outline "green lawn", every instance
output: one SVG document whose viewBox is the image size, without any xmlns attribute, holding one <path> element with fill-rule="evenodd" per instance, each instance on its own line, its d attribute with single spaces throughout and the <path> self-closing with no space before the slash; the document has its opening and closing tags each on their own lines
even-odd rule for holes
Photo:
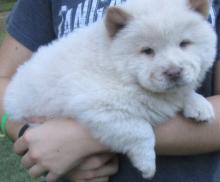
<svg viewBox="0 0 220 182">
<path fill-rule="evenodd" d="M 3 28 L 4 24 L 5 18 L 7 14 L 12 8 L 15 2 L 15 0 L 0 0 L 0 42 L 1 44 L 4 34 L 4 26 Z"/>
<path fill-rule="evenodd" d="M 0 12 L 7 11 L 9 11 L 13 5 L 15 3 L 13 2 L 5 2 L 1 3 L 0 1 Z"/>
<path fill-rule="evenodd" d="M 4 33 L 4 28 L 3 25 L 4 27 L 5 15 L 7 13 L 1 13 L 0 11 L 0 45 L 3 39 Z"/>
<path fill-rule="evenodd" d="M 2 41 L 3 40 L 4 34 L 3 32 L 0 32 L 0 46 Z"/>
<path fill-rule="evenodd" d="M 0 138 L 0 182 L 31 182 L 33 181 L 24 171 L 20 165 L 20 158 L 15 155 L 12 150 L 13 147 L 11 142 L 8 140 L 4 138 Z"/>
</svg>

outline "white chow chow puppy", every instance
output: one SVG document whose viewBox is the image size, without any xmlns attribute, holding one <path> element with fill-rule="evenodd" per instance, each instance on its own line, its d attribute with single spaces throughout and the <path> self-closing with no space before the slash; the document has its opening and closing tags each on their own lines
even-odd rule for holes
<svg viewBox="0 0 220 182">
<path fill-rule="evenodd" d="M 194 91 L 200 84 L 206 73 L 212 65 L 215 57 L 216 35 L 205 18 L 207 14 L 208 4 L 207 0 L 129 0 L 121 6 L 109 8 L 104 19 L 88 27 L 76 31 L 39 49 L 28 62 L 20 67 L 7 88 L 4 103 L 5 110 L 13 120 L 20 121 L 25 118 L 43 116 L 50 118 L 71 117 L 88 127 L 98 139 L 114 151 L 127 154 L 134 166 L 140 170 L 145 178 L 153 177 L 155 171 L 155 153 L 154 149 L 155 139 L 153 128 L 156 124 L 166 121 L 175 116 L 177 112 L 182 111 L 185 117 L 193 118 L 199 121 L 211 121 L 214 117 L 213 108 L 207 100 Z"/>
</svg>

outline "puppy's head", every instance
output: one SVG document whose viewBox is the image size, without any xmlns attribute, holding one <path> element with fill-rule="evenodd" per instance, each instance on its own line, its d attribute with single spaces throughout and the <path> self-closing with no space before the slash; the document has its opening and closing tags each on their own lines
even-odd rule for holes
<svg viewBox="0 0 220 182">
<path fill-rule="evenodd" d="M 106 28 L 111 44 L 110 53 L 112 62 L 120 74 L 122 79 L 129 81 L 133 81 L 147 90 L 155 92 L 166 92 L 176 90 L 183 87 L 190 87 L 195 88 L 200 84 L 209 68 L 212 66 L 215 56 L 216 36 L 210 25 L 205 18 L 208 13 L 208 0 L 156 0 L 131 0 L 121 7 L 113 7 L 108 10 L 105 20 Z"/>
</svg>

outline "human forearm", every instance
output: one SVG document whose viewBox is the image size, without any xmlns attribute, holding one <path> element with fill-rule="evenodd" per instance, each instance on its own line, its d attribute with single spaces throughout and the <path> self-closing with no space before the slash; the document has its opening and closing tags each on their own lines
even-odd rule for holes
<svg viewBox="0 0 220 182">
<path fill-rule="evenodd" d="M 188 155 L 206 153 L 220 150 L 220 96 L 216 96 L 212 97 L 207 98 L 213 105 L 215 112 L 215 116 L 216 114 L 215 120 L 211 123 L 196 123 L 182 117 L 183 116 L 178 116 L 174 119 L 172 121 L 168 122 L 163 125 L 157 127 L 156 131 L 156 148 L 157 154 L 162 155 Z"/>
<path fill-rule="evenodd" d="M 29 59 L 32 54 L 33 53 L 18 42 L 12 37 L 8 34 L 7 34 L 0 49 L 0 116 L 2 116 L 4 112 L 3 105 L 3 99 L 5 91 L 6 88 L 12 76 L 16 71 L 17 67 L 25 62 L 25 61 Z M 13 140 L 16 139 L 17 135 L 18 132 L 23 125 L 24 124 L 13 123 L 9 120 L 6 125 L 6 129 L 8 134 Z"/>
<path fill-rule="evenodd" d="M 12 37 L 8 34 L 7 34 L 0 49 L 0 115 L 2 115 L 4 111 L 3 110 L 3 98 L 5 90 L 11 78 L 16 71 L 19 65 L 23 64 L 26 61 L 31 57 L 32 53 L 31 51 L 26 48 L 18 42 Z"/>
</svg>

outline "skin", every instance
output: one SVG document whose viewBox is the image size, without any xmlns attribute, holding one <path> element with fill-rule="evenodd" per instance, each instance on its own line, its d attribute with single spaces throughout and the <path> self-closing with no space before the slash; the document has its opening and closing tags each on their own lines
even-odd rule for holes
<svg viewBox="0 0 220 182">
<path fill-rule="evenodd" d="M 113 160 L 114 156 L 110 153 L 106 153 L 108 149 L 104 147 L 91 137 L 90 133 L 87 129 L 83 128 L 77 123 L 70 120 L 61 121 L 59 120 L 54 120 L 52 121 L 48 121 L 43 124 L 35 128 L 29 129 L 24 135 L 21 139 L 17 140 L 14 147 L 17 154 L 23 155 L 21 162 L 23 166 L 27 169 L 30 175 L 36 178 L 42 175 L 42 173 L 49 171 L 49 173 L 47 176 L 47 181 L 55 181 L 57 178 L 71 169 L 73 169 L 71 173 L 67 176 L 76 180 L 91 179 L 100 177 L 107 178 L 111 175 L 117 172 L 117 159 Z M 48 145 L 48 143 L 53 143 L 52 145 Z"/>
<path fill-rule="evenodd" d="M 27 169 L 31 176 L 36 177 L 40 176 L 45 172 L 49 172 L 47 176 L 47 181 L 54 181 L 60 176 L 70 171 L 67 176 L 72 181 L 78 182 L 83 181 L 93 182 L 108 181 L 109 177 L 116 172 L 118 167 L 117 160 L 110 153 L 106 154 L 107 148 L 94 139 L 88 130 L 84 128 L 75 122 L 65 119 L 61 120 L 47 121 L 40 126 L 29 130 L 19 139 L 15 143 L 14 147 L 16 154 L 23 155 L 22 162 L 23 166 Z M 206 153 L 220 150 L 220 144 L 219 140 L 220 136 L 220 95 L 215 95 L 217 96 L 207 98 L 213 105 L 216 115 L 216 119 L 211 123 L 195 123 L 180 116 L 178 116 L 171 121 L 159 126 L 155 129 L 156 139 L 156 152 L 160 155 L 186 155 Z M 23 46 L 9 35 L 8 34 L 0 50 L 0 98 L 2 99 L 7 85 L 18 66 L 23 63 L 32 55 L 31 51 Z M 8 120 L 6 127 L 8 133 L 13 139 L 17 139 L 17 133 L 24 124 L 15 124 Z M 93 158 L 95 158 L 99 165 L 94 167 L 94 162 Z M 3 113 L 3 109 L 1 104 L 0 110 L 1 116 Z M 219 81 L 215 84 L 217 89 L 219 87 Z M 85 168 L 88 164 L 92 168 Z M 217 78 L 214 80 L 219 80 L 219 73 Z M 103 155 L 109 156 L 104 158 Z M 24 152 L 28 149 L 27 153 Z M 100 175 L 103 177 L 100 179 Z"/>
<path fill-rule="evenodd" d="M 207 153 L 216 151 L 220 151 L 220 143 L 219 139 L 220 135 L 220 95 L 207 98 L 212 104 L 214 108 L 215 112 L 215 120 L 211 123 L 198 123 L 182 117 L 183 116 L 178 116 L 172 120 L 160 126 L 155 130 L 156 134 L 156 151 L 158 155 L 190 155 Z"/>
</svg>

